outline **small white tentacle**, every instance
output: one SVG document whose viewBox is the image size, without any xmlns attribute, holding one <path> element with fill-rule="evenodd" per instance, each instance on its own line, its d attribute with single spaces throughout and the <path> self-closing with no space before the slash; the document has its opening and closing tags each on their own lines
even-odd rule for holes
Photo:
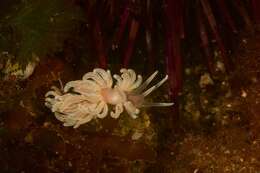
<svg viewBox="0 0 260 173">
<path fill-rule="evenodd" d="M 158 88 L 168 79 L 168 75 L 166 75 L 165 78 L 164 78 L 158 83 L 147 90 L 143 93 L 142 94 L 144 97 L 148 95 L 153 91 Z"/>
<path fill-rule="evenodd" d="M 105 118 L 107 116 L 108 112 L 108 107 L 106 103 L 104 102 L 100 102 L 96 109 L 97 109 L 97 113 L 96 114 L 98 118 Z"/>
<path fill-rule="evenodd" d="M 166 107 L 174 105 L 174 103 L 144 103 L 140 106 L 143 107 Z"/>
<path fill-rule="evenodd" d="M 124 109 L 123 108 L 123 104 L 121 103 L 120 103 L 115 106 L 115 110 L 113 113 L 112 110 L 110 114 L 112 118 L 117 119 L 123 111 Z"/>
<path fill-rule="evenodd" d="M 135 93 L 141 93 L 150 83 L 158 73 L 158 71 L 156 71 L 144 82 L 143 83 L 143 84 L 135 90 Z"/>
<path fill-rule="evenodd" d="M 94 71 L 92 72 L 94 72 L 101 76 L 104 81 L 105 81 L 107 87 L 112 87 L 113 82 L 112 79 L 111 75 L 110 70 L 108 70 L 106 71 L 100 68 L 96 68 L 98 69 L 94 69 Z"/>
<path fill-rule="evenodd" d="M 140 110 L 135 107 L 132 103 L 133 102 L 128 101 L 124 103 L 124 107 L 125 107 L 128 114 L 134 119 L 136 119 L 138 114 L 139 114 Z"/>
</svg>

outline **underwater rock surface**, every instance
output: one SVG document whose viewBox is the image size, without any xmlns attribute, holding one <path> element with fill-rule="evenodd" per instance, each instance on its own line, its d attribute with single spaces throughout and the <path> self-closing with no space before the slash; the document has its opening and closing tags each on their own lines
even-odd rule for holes
<svg viewBox="0 0 260 173">
<path fill-rule="evenodd" d="M 4 9 L 14 14 L 6 18 L 0 15 L 0 19 L 4 21 L 0 26 L 0 42 L 1 52 L 9 51 L 14 57 L 14 64 L 19 63 L 18 67 L 25 67 L 31 60 L 33 51 L 40 57 L 32 73 L 23 80 L 17 80 L 12 77 L 5 79 L 3 73 L 6 61 L 0 60 L 1 77 L 0 82 L 0 173 L 20 172 L 29 173 L 94 173 L 98 172 L 103 173 L 190 173 L 260 173 L 260 167 L 260 64 L 260 34 L 256 33 L 255 38 L 242 36 L 239 47 L 231 58 L 236 60 L 234 64 L 236 70 L 228 75 L 222 61 L 218 56 L 212 65 L 212 69 L 217 73 L 209 76 L 209 71 L 201 64 L 195 62 L 185 69 L 185 78 L 183 91 L 180 97 L 180 103 L 176 104 L 175 110 L 167 108 L 147 108 L 142 111 L 139 118 L 134 119 L 124 113 L 116 120 L 108 116 L 100 121 L 96 119 L 75 129 L 69 127 L 65 127 L 58 121 L 50 110 L 44 106 L 45 94 L 53 85 L 58 86 L 63 83 L 81 78 L 83 74 L 97 67 L 97 57 L 92 46 L 87 51 L 85 45 L 93 45 L 93 39 L 87 39 L 83 35 L 87 32 L 93 35 L 86 20 L 82 18 L 82 14 L 75 13 L 76 8 L 71 8 L 72 4 L 84 2 L 76 0 L 28 0 L 19 2 L 25 3 L 24 8 L 13 8 Z M 138 49 L 134 55 L 137 60 L 136 69 L 146 77 L 149 73 L 144 60 L 144 51 Z M 167 84 L 150 96 L 149 101 L 156 101 L 165 102 L 171 98 L 165 93 L 170 89 Z M 107 63 L 113 73 L 121 68 L 118 57 L 111 55 L 114 64 Z M 129 37 L 135 37 L 140 24 L 133 19 Z M 94 44 L 99 46 L 97 51 L 103 57 L 102 43 L 98 41 Z M 187 58 L 194 60 L 197 55 L 193 54 Z M 156 63 L 164 69 L 161 59 Z M 97 23 L 94 28 L 99 28 L 102 23 Z M 99 38 L 100 34 L 98 31 L 94 37 Z M 220 55 L 215 49 L 215 57 Z M 79 19 L 82 25 L 76 25 Z M 48 8 L 51 3 L 54 8 Z M 163 52 L 160 47 L 157 52 Z M 173 78 L 171 82 L 175 85 Z"/>
</svg>

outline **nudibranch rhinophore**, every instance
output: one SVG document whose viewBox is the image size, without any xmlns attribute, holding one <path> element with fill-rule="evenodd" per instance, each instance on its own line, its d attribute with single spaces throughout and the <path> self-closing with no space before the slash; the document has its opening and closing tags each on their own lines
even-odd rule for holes
<svg viewBox="0 0 260 173">
<path fill-rule="evenodd" d="M 107 116 L 109 111 L 109 107 L 113 107 L 113 109 L 110 113 L 110 117 L 117 119 L 124 110 L 133 118 L 137 118 L 140 112 L 140 108 L 144 107 L 163 106 L 172 106 L 174 103 L 153 103 L 145 101 L 145 97 L 159 87 L 168 79 L 167 75 L 158 83 L 148 89 L 146 89 L 159 71 L 155 71 L 146 81 L 142 82 L 142 75 L 136 75 L 135 71 L 131 69 L 120 69 L 121 75 L 114 74 L 112 79 L 111 71 L 97 68 L 90 72 L 86 73 L 81 80 L 71 81 L 66 84 L 61 90 L 56 87 L 52 87 L 52 90 L 47 92 L 45 96 L 45 105 L 53 112 L 58 120 L 62 121 L 64 126 L 72 126 L 76 128 L 83 124 L 88 122 L 95 118 L 103 118 Z M 116 81 L 113 86 L 113 77 Z"/>
</svg>

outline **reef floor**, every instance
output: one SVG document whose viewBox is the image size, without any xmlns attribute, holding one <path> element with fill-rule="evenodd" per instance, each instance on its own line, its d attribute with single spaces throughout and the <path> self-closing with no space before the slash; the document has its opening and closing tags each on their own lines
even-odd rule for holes
<svg viewBox="0 0 260 173">
<path fill-rule="evenodd" d="M 180 106 L 179 115 L 175 114 L 169 109 L 150 109 L 143 111 L 141 120 L 133 121 L 126 118 L 115 120 L 108 118 L 101 121 L 94 121 L 77 129 L 63 126 L 44 105 L 44 95 L 52 85 L 59 86 L 59 79 L 64 82 L 80 78 L 89 68 L 72 60 L 66 60 L 57 56 L 44 58 L 36 68 L 35 72 L 27 80 L 20 82 L 11 79 L 0 82 L 0 173 L 18 172 L 57 173 L 87 173 L 107 173 L 126 172 L 137 173 L 150 172 L 159 173 L 163 172 L 176 173 L 260 173 L 260 39 L 259 32 L 254 38 L 243 38 L 239 47 L 232 57 L 235 69 L 231 74 L 212 77 L 214 82 L 209 82 L 207 86 L 202 86 L 201 77 L 206 74 L 198 67 L 187 68 L 182 99 Z"/>
</svg>

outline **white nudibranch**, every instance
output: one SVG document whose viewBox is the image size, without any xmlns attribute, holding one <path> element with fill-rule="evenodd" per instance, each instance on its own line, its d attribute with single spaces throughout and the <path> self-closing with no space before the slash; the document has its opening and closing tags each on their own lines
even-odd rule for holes
<svg viewBox="0 0 260 173">
<path fill-rule="evenodd" d="M 97 68 L 90 72 L 86 73 L 81 80 L 71 81 L 66 84 L 61 90 L 56 87 L 52 87 L 52 90 L 47 92 L 45 96 L 45 105 L 53 112 L 58 120 L 62 121 L 64 126 L 72 126 L 75 128 L 90 121 L 94 118 L 105 118 L 109 112 L 109 107 L 113 107 L 113 109 L 110 113 L 110 116 L 115 119 L 119 117 L 124 110 L 133 118 L 137 118 L 140 112 L 140 108 L 144 107 L 163 106 L 172 106 L 174 103 L 152 103 L 146 101 L 145 97 L 158 88 L 168 79 L 167 75 L 158 83 L 148 89 L 146 89 L 159 71 L 155 71 L 147 80 L 142 83 L 142 75 L 136 75 L 135 71 L 131 69 L 120 69 L 121 75 L 114 74 L 112 79 L 112 77 L 109 70 L 105 71 L 104 69 Z M 113 86 L 113 77 L 116 81 Z"/>
</svg>

